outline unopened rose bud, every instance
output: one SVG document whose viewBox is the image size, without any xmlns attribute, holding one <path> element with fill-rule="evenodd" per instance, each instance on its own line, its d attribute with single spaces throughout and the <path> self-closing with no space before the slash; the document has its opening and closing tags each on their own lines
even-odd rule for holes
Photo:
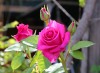
<svg viewBox="0 0 100 73">
<path fill-rule="evenodd" d="M 42 20 L 47 24 L 48 24 L 50 17 L 50 13 L 48 7 L 43 6 L 45 7 L 41 8 L 40 12 L 40 16 L 41 20 Z"/>
<path fill-rule="evenodd" d="M 76 29 L 76 25 L 74 21 L 71 21 L 73 22 L 69 25 L 68 30 L 71 34 L 72 35 L 75 33 Z"/>
</svg>

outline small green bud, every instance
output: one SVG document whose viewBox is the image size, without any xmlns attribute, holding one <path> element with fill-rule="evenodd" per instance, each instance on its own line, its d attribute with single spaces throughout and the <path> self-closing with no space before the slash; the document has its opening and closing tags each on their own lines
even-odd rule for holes
<svg viewBox="0 0 100 73">
<path fill-rule="evenodd" d="M 40 13 L 40 19 L 46 23 L 47 25 L 50 18 L 50 13 L 48 7 L 43 6 L 45 7 L 41 8 Z"/>
<path fill-rule="evenodd" d="M 69 25 L 68 30 L 71 34 L 72 35 L 75 33 L 76 29 L 76 25 L 74 21 L 71 21 L 73 22 Z"/>
</svg>

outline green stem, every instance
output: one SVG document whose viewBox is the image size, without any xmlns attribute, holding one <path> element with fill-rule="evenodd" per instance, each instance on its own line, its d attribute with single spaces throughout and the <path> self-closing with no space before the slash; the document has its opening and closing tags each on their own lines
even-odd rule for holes
<svg viewBox="0 0 100 73">
<path fill-rule="evenodd" d="M 63 53 L 60 53 L 60 55 L 61 61 L 65 71 L 65 73 L 68 73 L 67 69 L 66 62 L 64 58 Z"/>
<path fill-rule="evenodd" d="M 30 49 L 28 47 L 27 45 L 27 48 L 30 61 L 32 60 Z"/>
<path fill-rule="evenodd" d="M 70 40 L 69 44 L 68 44 L 68 50 L 67 50 L 66 56 L 65 56 L 65 61 L 67 61 L 71 47 L 71 39 Z M 71 37 L 70 37 L 71 38 Z"/>
<path fill-rule="evenodd" d="M 69 42 L 68 47 L 68 48 L 65 58 L 65 60 L 66 62 L 69 55 L 70 50 L 70 46 L 71 42 Z"/>
<path fill-rule="evenodd" d="M 44 21 L 46 25 L 47 26 L 49 22 L 49 18 L 48 20 Z"/>
</svg>

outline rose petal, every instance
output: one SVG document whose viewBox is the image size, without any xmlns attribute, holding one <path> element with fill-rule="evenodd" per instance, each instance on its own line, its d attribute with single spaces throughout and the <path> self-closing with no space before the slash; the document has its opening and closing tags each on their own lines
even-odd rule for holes
<svg viewBox="0 0 100 73">
<path fill-rule="evenodd" d="M 38 44 L 39 45 L 41 46 L 42 44 L 47 45 L 43 40 L 42 35 L 44 33 L 40 32 L 39 33 Z"/>
<path fill-rule="evenodd" d="M 41 32 L 44 34 L 42 34 L 45 39 L 45 40 L 49 41 L 53 39 L 54 39 L 58 32 L 57 33 L 57 29 L 56 31 L 53 27 L 47 27 Z M 49 34 L 50 31 L 52 34 Z"/>
<path fill-rule="evenodd" d="M 48 58 L 48 60 L 52 63 L 56 62 L 56 61 L 59 56 L 59 52 L 58 52 L 54 54 L 51 53 L 47 51 L 42 51 L 44 56 L 47 58 Z"/>
<path fill-rule="evenodd" d="M 29 34 L 29 30 L 28 25 L 25 25 L 17 31 L 20 31 L 17 33 L 25 33 Z"/>
<path fill-rule="evenodd" d="M 32 35 L 33 31 L 34 30 L 28 29 L 29 34 Z"/>
<path fill-rule="evenodd" d="M 17 26 L 18 31 L 19 30 L 23 28 L 24 24 L 19 24 L 19 26 Z"/>
<path fill-rule="evenodd" d="M 49 28 L 47 26 L 46 28 L 42 30 L 39 34 L 39 41 L 38 39 L 39 42 L 38 43 L 46 44 L 47 46 L 50 45 L 48 46 L 52 45 L 56 45 L 54 44 L 59 45 L 62 43 L 62 42 L 59 32 L 56 32 L 56 29 L 53 36 L 55 36 L 53 38 L 49 40 L 46 38 L 46 33 L 45 35 L 46 31 L 49 31 Z M 48 29 L 47 30 L 47 28 L 48 28 Z M 52 30 L 53 30 L 53 29 L 52 28 Z M 58 40 L 59 40 L 59 41 L 58 42 Z"/>
<path fill-rule="evenodd" d="M 50 46 L 44 45 L 40 45 L 42 46 L 38 45 L 38 50 L 50 49 L 57 47 L 57 45 Z"/>
<path fill-rule="evenodd" d="M 48 26 L 51 26 L 53 22 L 53 20 L 50 20 L 48 24 Z"/>
<path fill-rule="evenodd" d="M 17 39 L 15 40 L 19 42 L 20 41 L 23 39 L 27 38 L 29 35 L 25 34 L 16 34 L 15 36 L 14 34 L 14 38 Z"/>
<path fill-rule="evenodd" d="M 70 40 L 70 32 L 67 32 L 66 31 L 64 40 L 61 46 L 61 48 L 65 48 L 66 47 Z"/>
<path fill-rule="evenodd" d="M 60 33 L 61 35 L 62 40 L 64 38 L 65 30 L 65 26 L 64 25 L 57 22 L 53 20 L 50 20 L 49 26 L 56 28 Z"/>
<path fill-rule="evenodd" d="M 24 25 L 24 28 L 27 29 L 28 29 L 29 25 Z"/>
<path fill-rule="evenodd" d="M 56 44 L 49 46 L 51 45 L 47 45 L 49 44 L 47 43 L 43 40 L 42 35 L 44 33 L 40 32 L 39 34 L 38 45 L 37 46 L 38 50 L 49 49 L 57 47 L 57 45 L 54 45 Z"/>
<path fill-rule="evenodd" d="M 65 36 L 65 26 L 63 24 L 59 24 L 58 22 L 58 26 L 57 26 L 59 30 L 59 31 L 62 39 L 62 41 Z"/>
<path fill-rule="evenodd" d="M 62 43 L 59 33 L 59 31 L 56 36 L 54 36 L 56 37 L 50 40 L 45 40 L 45 37 L 44 40 L 48 45 L 55 45 L 53 44 L 60 45 Z"/>
<path fill-rule="evenodd" d="M 70 32 L 67 32 L 66 31 L 64 40 L 61 45 L 49 51 L 52 52 L 59 52 L 60 50 L 60 52 L 64 51 L 66 47 L 70 40 Z"/>
<path fill-rule="evenodd" d="M 21 25 L 17 26 L 18 32 L 19 34 L 23 29 L 24 24 L 19 24 Z"/>
</svg>

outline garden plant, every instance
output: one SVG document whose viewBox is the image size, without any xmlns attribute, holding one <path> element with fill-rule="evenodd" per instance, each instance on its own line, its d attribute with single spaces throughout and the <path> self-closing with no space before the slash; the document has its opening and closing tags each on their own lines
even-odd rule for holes
<svg viewBox="0 0 100 73">
<path fill-rule="evenodd" d="M 40 17 L 41 19 L 46 25 L 43 30 L 42 29 L 40 33 L 39 31 L 39 35 L 36 35 L 37 30 L 33 31 L 33 30 L 29 28 L 29 25 L 26 25 L 22 23 L 17 26 L 17 30 L 18 30 L 17 34 L 11 36 L 16 40 L 16 43 L 13 45 L 12 45 L 5 49 L 6 52 L 10 51 L 14 51 L 15 55 L 14 55 L 12 60 L 11 63 L 11 67 L 14 73 L 18 68 L 22 66 L 24 62 L 26 62 L 28 63 L 28 67 L 24 69 L 25 70 L 21 73 L 69 73 L 66 63 L 70 55 L 74 58 L 81 60 L 85 59 L 84 58 L 82 51 L 80 51 L 80 49 L 92 46 L 94 43 L 90 41 L 78 41 L 75 45 L 71 46 L 72 37 L 75 32 L 77 28 L 76 26 L 76 22 L 74 21 L 70 24 L 68 28 L 63 24 L 60 23 L 54 20 L 50 19 L 50 13 L 48 7 L 45 6 L 41 8 L 40 13 Z M 34 55 L 31 54 L 34 53 Z"/>
</svg>

